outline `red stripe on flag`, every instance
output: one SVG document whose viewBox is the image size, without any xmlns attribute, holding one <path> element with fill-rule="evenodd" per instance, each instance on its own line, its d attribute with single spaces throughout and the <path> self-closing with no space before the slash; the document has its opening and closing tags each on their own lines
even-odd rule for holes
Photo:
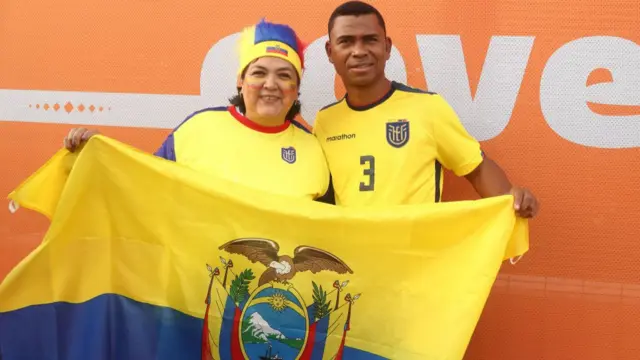
<svg viewBox="0 0 640 360">
<path fill-rule="evenodd" d="M 204 319 L 204 323 L 202 332 L 201 345 L 201 360 L 214 360 L 212 356 L 210 344 L 209 339 L 208 316 L 210 307 L 210 300 L 207 304 Z"/>
<path fill-rule="evenodd" d="M 317 322 L 314 322 L 309 328 L 309 333 L 307 342 L 303 352 L 300 358 L 298 359 L 303 360 L 310 360 L 313 353 L 313 351 L 315 340 Z"/>
<path fill-rule="evenodd" d="M 344 350 L 346 339 L 347 330 L 345 329 L 343 333 L 343 334 L 340 346 L 338 352 L 337 352 L 335 357 L 334 360 L 342 360 L 343 358 Z"/>
<path fill-rule="evenodd" d="M 240 340 L 240 336 L 239 332 L 240 324 L 241 311 L 239 307 L 235 307 L 235 311 L 233 321 L 233 325 L 231 337 L 231 354 L 232 360 L 245 360 L 241 349 Z"/>
</svg>

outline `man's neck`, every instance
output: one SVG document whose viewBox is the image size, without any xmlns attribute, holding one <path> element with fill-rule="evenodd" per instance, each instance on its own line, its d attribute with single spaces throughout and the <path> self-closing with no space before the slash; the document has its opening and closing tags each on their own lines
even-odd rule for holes
<svg viewBox="0 0 640 360">
<path fill-rule="evenodd" d="M 365 106 L 375 103 L 386 95 L 391 90 L 391 81 L 386 78 L 369 87 L 347 87 L 348 101 L 349 104 L 356 107 Z"/>
</svg>

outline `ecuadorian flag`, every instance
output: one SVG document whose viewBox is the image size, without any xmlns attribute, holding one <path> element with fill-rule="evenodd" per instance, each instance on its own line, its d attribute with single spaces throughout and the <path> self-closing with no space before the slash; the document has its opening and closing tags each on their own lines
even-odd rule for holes
<svg viewBox="0 0 640 360">
<path fill-rule="evenodd" d="M 78 155 L 62 150 L 9 195 L 15 208 L 22 207 L 42 213 L 52 221 L 43 242 L 9 274 L 0 286 L 0 352 L 2 360 L 200 359 L 372 360 L 387 359 L 461 360 L 503 259 L 521 255 L 528 250 L 527 223 L 515 217 L 510 196 L 475 201 L 374 209 L 349 209 L 267 194 L 195 172 L 183 166 L 144 153 L 103 136 L 95 136 Z"/>
</svg>

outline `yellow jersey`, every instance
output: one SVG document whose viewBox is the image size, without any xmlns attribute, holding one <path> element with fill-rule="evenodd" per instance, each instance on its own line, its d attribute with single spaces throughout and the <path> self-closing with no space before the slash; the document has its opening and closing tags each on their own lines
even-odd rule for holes
<svg viewBox="0 0 640 360">
<path fill-rule="evenodd" d="M 302 198 L 317 199 L 325 194 L 329 185 L 329 171 L 321 148 L 316 138 L 300 124 L 288 121 L 278 127 L 265 127 L 251 121 L 244 116 L 233 106 L 202 109 L 187 117 L 166 139 L 154 155 L 183 164 L 200 172 L 207 173 L 254 188 L 277 194 Z"/>
<path fill-rule="evenodd" d="M 332 178 L 336 204 L 344 206 L 381 206 L 440 202 L 443 183 L 442 167 L 449 169 L 459 176 L 467 175 L 482 162 L 484 157 L 479 142 L 466 131 L 453 109 L 440 95 L 412 88 L 393 81 L 391 90 L 381 99 L 375 103 L 364 107 L 356 107 L 348 104 L 348 95 L 339 101 L 319 110 L 313 130 L 324 152 Z"/>
</svg>

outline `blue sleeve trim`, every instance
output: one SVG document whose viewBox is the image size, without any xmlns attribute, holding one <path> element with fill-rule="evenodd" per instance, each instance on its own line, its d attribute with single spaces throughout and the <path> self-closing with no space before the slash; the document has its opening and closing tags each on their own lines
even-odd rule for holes
<svg viewBox="0 0 640 360">
<path fill-rule="evenodd" d="M 172 161 L 176 161 L 176 157 L 174 141 L 174 133 L 184 124 L 189 120 L 195 116 L 201 113 L 208 111 L 228 111 L 228 106 L 221 106 L 219 107 L 214 107 L 202 109 L 195 112 L 190 115 L 177 126 L 173 130 L 169 136 L 164 141 L 161 146 L 154 154 L 156 156 Z"/>
<path fill-rule="evenodd" d="M 437 95 L 437 93 L 412 87 L 408 86 L 408 85 L 397 82 L 393 81 L 395 82 L 392 82 L 392 86 L 398 90 L 401 91 L 412 93 L 420 93 L 424 94 Z"/>
<path fill-rule="evenodd" d="M 290 123 L 297 127 L 298 128 L 309 134 L 313 134 L 307 128 L 298 122 L 294 120 L 290 120 Z"/>
<path fill-rule="evenodd" d="M 154 154 L 156 156 L 172 161 L 176 161 L 176 157 L 174 143 L 174 137 L 172 132 L 165 140 L 161 146 Z"/>
<path fill-rule="evenodd" d="M 345 100 L 345 97 L 342 98 L 334 102 L 329 104 L 322 107 L 319 111 L 322 111 L 339 104 L 340 103 Z"/>
</svg>

